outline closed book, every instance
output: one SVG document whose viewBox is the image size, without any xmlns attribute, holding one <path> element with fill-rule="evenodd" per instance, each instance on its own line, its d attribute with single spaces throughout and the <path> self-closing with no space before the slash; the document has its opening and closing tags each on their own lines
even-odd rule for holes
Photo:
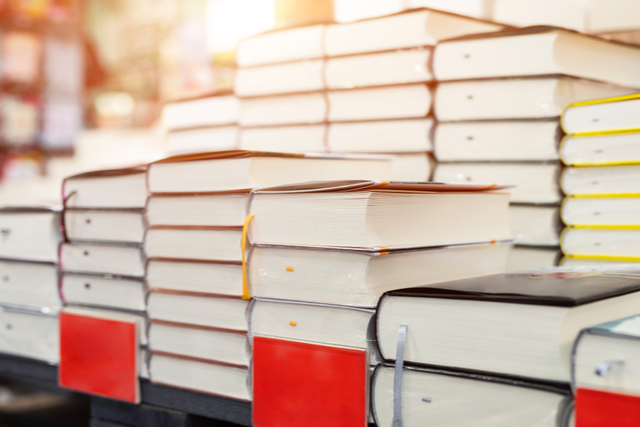
<svg viewBox="0 0 640 427">
<path fill-rule="evenodd" d="M 561 246 L 564 254 L 569 257 L 591 258 L 615 261 L 632 262 L 636 262 L 640 261 L 640 229 L 634 228 L 609 228 L 605 229 L 593 228 L 568 228 L 562 233 L 561 240 Z"/>
<path fill-rule="evenodd" d="M 562 253 L 556 248 L 533 247 L 525 246 L 513 246 L 509 252 L 507 264 L 507 272 L 513 272 L 552 267 L 557 266 L 560 260 Z"/>
<path fill-rule="evenodd" d="M 106 208 L 139 209 L 144 208 L 147 196 L 146 175 L 146 166 L 132 168 L 95 171 L 72 176 L 64 179 L 62 190 L 66 208 Z"/>
<path fill-rule="evenodd" d="M 402 422 L 405 427 L 422 426 L 426 423 L 441 426 L 481 425 L 485 424 L 497 427 L 529 426 L 546 427 L 566 427 L 573 425 L 570 421 L 573 409 L 571 392 L 566 388 L 558 387 L 512 379 L 499 378 L 489 375 L 477 375 L 437 369 L 416 368 L 407 366 L 402 372 L 401 401 Z M 372 384 L 372 406 L 377 425 L 391 425 L 394 415 L 394 365 L 385 364 L 378 367 L 375 372 Z"/>
<path fill-rule="evenodd" d="M 246 97 L 318 91 L 325 88 L 324 79 L 324 61 L 320 59 L 302 61 L 248 68 L 239 68 L 236 72 L 234 78 L 234 93 L 240 97 Z"/>
<path fill-rule="evenodd" d="M 559 118 L 566 105 L 575 102 L 610 96 L 628 95 L 636 90 L 592 81 L 562 76 L 547 76 L 524 78 L 518 78 L 514 75 L 507 78 L 440 82 L 434 94 L 434 113 L 439 121 L 482 120 L 528 119 Z"/>
<path fill-rule="evenodd" d="M 366 176 L 375 179 L 389 178 L 391 165 L 388 157 L 380 156 L 312 155 L 275 153 L 244 151 L 229 151 L 196 155 L 172 157 L 152 163 L 149 167 L 148 183 L 151 193 L 205 193 L 229 191 L 239 191 L 246 192 L 251 189 L 269 187 L 288 183 L 337 179 L 361 179 Z"/>
<path fill-rule="evenodd" d="M 505 272 L 506 261 L 510 246 L 506 244 L 455 246 L 422 250 L 371 253 L 358 251 L 320 250 L 312 248 L 253 247 L 248 257 L 247 265 L 250 291 L 253 297 L 315 302 L 361 307 L 375 307 L 382 293 L 388 290 Z"/>
<path fill-rule="evenodd" d="M 240 125 L 244 127 L 288 125 L 305 124 L 316 124 L 323 123 L 326 119 L 328 112 L 328 104 L 325 95 L 320 92 L 313 92 L 309 93 L 286 95 L 278 95 L 263 97 L 241 99 L 240 114 L 238 121 Z"/>
<path fill-rule="evenodd" d="M 222 193 L 205 195 L 191 194 L 179 194 L 168 196 L 152 195 L 148 200 L 146 211 L 146 220 L 149 226 L 169 226 L 212 227 L 216 226 L 223 227 L 242 227 L 245 221 L 247 205 L 249 198 L 249 193 Z"/>
<path fill-rule="evenodd" d="M 271 151 L 282 152 L 322 152 L 326 151 L 325 142 L 327 127 L 325 124 L 311 124 L 305 125 L 301 125 L 262 127 L 244 128 L 240 130 L 239 148 L 243 150 Z"/>
<path fill-rule="evenodd" d="M 119 276 L 135 277 L 140 278 L 144 276 L 144 264 L 145 262 L 143 250 L 138 246 L 134 245 L 87 243 L 63 243 L 60 247 L 60 269 L 65 272 L 70 272 L 104 274 L 109 274 Z"/>
<path fill-rule="evenodd" d="M 65 303 L 76 305 L 101 307 L 137 311 L 146 311 L 146 286 L 142 280 L 126 279 L 114 277 L 110 275 L 63 273 L 60 280 L 60 291 Z"/>
<path fill-rule="evenodd" d="M 169 227 L 156 226 L 149 228 L 145 236 L 144 249 L 146 257 L 151 258 L 176 259 L 186 260 L 207 261 L 217 260 L 222 261 L 241 262 L 243 257 L 241 244 L 243 232 L 242 228 L 236 227 Z"/>
<path fill-rule="evenodd" d="M 635 228 L 640 227 L 640 198 L 636 197 L 569 197 L 564 200 L 562 206 L 562 219 L 565 224 L 572 227 L 585 228 Z"/>
<path fill-rule="evenodd" d="M 564 130 L 569 134 L 595 134 L 639 130 L 640 128 L 640 121 L 637 117 L 640 107 L 640 95 L 635 94 L 633 95 L 623 96 L 604 99 L 598 99 L 573 103 L 567 107 L 562 116 L 562 125 Z"/>
<path fill-rule="evenodd" d="M 640 194 L 640 165 L 622 165 L 618 166 L 568 167 L 563 171 L 561 180 L 562 190 L 569 196 L 593 196 L 634 197 Z"/>
<path fill-rule="evenodd" d="M 452 80 L 520 76 L 552 75 L 559 74 L 567 75 L 635 88 L 640 87 L 640 76 L 633 71 L 640 65 L 640 47 L 617 43 L 555 27 L 540 26 L 517 29 L 512 29 L 486 34 L 472 35 L 442 42 L 436 47 L 434 55 L 434 73 L 437 80 Z M 563 52 L 562 56 L 556 53 Z"/>
<path fill-rule="evenodd" d="M 515 240 L 516 244 L 523 245 L 557 247 L 560 243 L 560 233 L 564 227 L 560 221 L 559 208 L 554 206 L 517 205 L 511 205 L 509 209 L 509 219 L 511 230 Z"/>
<path fill-rule="evenodd" d="M 507 240 L 511 238 L 506 222 L 508 194 L 500 192 L 488 192 L 484 190 L 503 188 L 498 185 L 489 185 L 396 182 L 378 183 L 371 181 L 332 181 L 277 187 L 256 192 L 248 213 L 254 216 L 249 233 L 250 242 L 258 244 L 300 246 L 317 246 L 331 248 L 354 249 L 373 252 L 383 250 L 441 246 Z M 474 210 L 474 216 L 462 215 L 470 209 Z"/>
<path fill-rule="evenodd" d="M 399 325 L 407 325 L 408 343 L 405 354 L 405 362 L 433 366 L 441 366 L 476 372 L 491 372 L 495 374 L 563 383 L 568 383 L 571 377 L 570 364 L 573 341 L 584 327 L 617 319 L 621 316 L 635 314 L 640 296 L 640 277 L 623 274 L 596 272 L 577 272 L 558 269 L 542 270 L 482 277 L 388 292 L 380 301 L 376 319 L 378 343 L 384 360 L 396 359 L 396 347 Z"/>
<path fill-rule="evenodd" d="M 558 204 L 562 199 L 562 193 L 560 189 L 559 179 L 562 169 L 562 165 L 556 162 L 550 163 L 499 163 L 462 162 L 458 163 L 440 163 L 436 168 L 433 180 L 445 182 L 495 182 L 514 184 L 514 188 L 510 190 L 511 202 L 516 203 L 551 204 Z"/>
<path fill-rule="evenodd" d="M 240 262 L 202 261 L 188 261 L 173 259 L 149 259 L 147 263 L 145 279 L 150 289 L 159 289 L 188 292 L 201 294 L 224 295 L 239 297 L 243 296 L 243 277 L 242 266 Z"/>
<path fill-rule="evenodd" d="M 55 263 L 31 262 L 8 260 L 0 260 L 0 305 L 9 306 L 22 306 L 55 314 L 62 306 L 58 285 L 58 269 Z"/>
<path fill-rule="evenodd" d="M 545 119 L 543 120 L 500 120 L 439 123 L 435 128 L 434 139 L 434 153 L 439 162 L 455 162 L 504 161 L 508 162 L 521 161 L 559 161 L 558 146 L 563 134 L 556 119 Z"/>
<path fill-rule="evenodd" d="M 70 208 L 63 211 L 63 230 L 67 240 L 76 241 L 92 241 L 133 243 L 142 244 L 145 232 L 144 213 L 139 209 L 124 210 L 112 209 L 80 209 Z"/>
<path fill-rule="evenodd" d="M 58 262 L 58 246 L 61 240 L 60 230 L 60 215 L 59 210 L 51 208 L 23 207 L 5 207 L 0 210 L 0 232 L 2 236 L 0 240 L 0 257 L 4 258 L 30 261 L 53 262 Z"/>
<path fill-rule="evenodd" d="M 631 132 L 627 133 L 616 133 L 600 134 L 588 136 L 575 136 L 569 135 L 564 138 L 560 147 L 560 156 L 565 164 L 573 166 L 605 166 L 625 164 L 635 164 L 640 163 L 640 132 Z"/>
<path fill-rule="evenodd" d="M 165 104 L 162 111 L 162 123 L 165 128 L 169 130 L 173 130 L 208 126 L 227 125 L 236 123 L 238 120 L 239 103 L 236 97 L 232 95 L 221 95 L 217 96 L 203 97 L 173 102 Z"/>
<path fill-rule="evenodd" d="M 431 133 L 435 123 L 431 117 L 412 119 L 403 119 L 334 123 L 330 123 L 328 127 L 327 142 L 328 149 L 332 152 L 369 153 L 411 153 L 432 151 L 433 147 Z"/>
<path fill-rule="evenodd" d="M 0 352 L 7 354 L 38 360 L 52 364 L 57 364 L 60 359 L 59 339 L 58 318 L 56 314 L 42 312 L 42 311 L 3 307 L 0 311 Z"/>
<path fill-rule="evenodd" d="M 239 130 L 237 126 L 233 125 L 222 125 L 224 126 L 205 127 L 175 130 L 167 133 L 165 137 L 169 155 L 174 155 L 218 151 L 233 150 L 238 148 L 238 138 Z"/>
</svg>

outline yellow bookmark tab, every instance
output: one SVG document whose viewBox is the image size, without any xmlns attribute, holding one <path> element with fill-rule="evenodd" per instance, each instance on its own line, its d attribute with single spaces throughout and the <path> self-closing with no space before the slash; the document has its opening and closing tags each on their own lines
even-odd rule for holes
<svg viewBox="0 0 640 427">
<path fill-rule="evenodd" d="M 250 293 L 248 287 L 247 273 L 246 264 L 246 245 L 248 230 L 250 223 L 254 216 L 253 214 L 247 216 L 243 228 L 241 241 L 242 259 L 243 285 L 243 290 L 242 299 L 251 299 Z"/>
</svg>

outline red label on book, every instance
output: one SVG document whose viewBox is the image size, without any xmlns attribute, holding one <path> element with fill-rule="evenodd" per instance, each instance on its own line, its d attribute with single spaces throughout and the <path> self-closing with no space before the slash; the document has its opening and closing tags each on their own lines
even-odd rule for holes
<svg viewBox="0 0 640 427">
<path fill-rule="evenodd" d="M 576 393 L 575 406 L 576 423 L 574 427 L 637 427 L 640 423 L 640 397 L 589 389 L 579 388 Z"/>
<path fill-rule="evenodd" d="M 253 422 L 256 427 L 305 427 L 316 426 L 349 427 L 366 426 L 368 418 L 367 394 L 368 374 L 368 360 L 366 351 L 326 346 L 259 337 L 254 337 L 253 344 Z"/>
<path fill-rule="evenodd" d="M 135 323 L 96 318 L 61 312 L 59 320 L 60 324 L 60 348 L 59 385 L 74 390 L 139 404 L 140 399 L 138 373 L 138 347 Z"/>
</svg>

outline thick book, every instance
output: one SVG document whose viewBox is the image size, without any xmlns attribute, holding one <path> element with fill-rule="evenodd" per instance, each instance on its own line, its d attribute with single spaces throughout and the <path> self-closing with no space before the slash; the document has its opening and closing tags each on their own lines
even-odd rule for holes
<svg viewBox="0 0 640 427">
<path fill-rule="evenodd" d="M 145 264 L 144 254 L 142 248 L 138 245 L 111 244 L 89 243 L 64 243 L 60 245 L 60 270 L 66 272 L 89 273 L 142 278 L 144 276 Z"/>
<path fill-rule="evenodd" d="M 67 273 L 62 273 L 60 279 L 60 292 L 65 303 L 75 305 L 100 307 L 143 312 L 146 311 L 146 298 L 147 290 L 145 284 L 142 280 L 119 278 L 111 275 Z"/>
<path fill-rule="evenodd" d="M 509 209 L 509 221 L 512 233 L 516 244 L 523 245 L 537 246 L 556 247 L 560 245 L 559 236 L 564 227 L 560 219 L 559 208 L 555 206 L 519 205 L 511 205 Z"/>
<path fill-rule="evenodd" d="M 218 96 L 203 97 L 173 102 L 165 104 L 162 111 L 162 123 L 165 128 L 170 130 L 235 124 L 238 120 L 239 110 L 239 101 L 234 95 L 220 95 Z"/>
<path fill-rule="evenodd" d="M 508 162 L 521 161 L 559 161 L 558 146 L 563 134 L 558 123 L 557 119 L 544 119 L 542 120 L 503 120 L 452 122 L 438 123 L 435 129 L 434 138 L 434 153 L 439 162 L 459 162 L 504 161 Z"/>
<path fill-rule="evenodd" d="M 58 246 L 61 240 L 60 229 L 60 214 L 59 209 L 43 207 L 5 207 L 0 210 L 0 233 L 2 237 L 0 241 L 0 258 L 46 262 L 58 262 Z"/>
<path fill-rule="evenodd" d="M 154 258 L 205 261 L 220 261 L 241 262 L 243 257 L 241 247 L 243 232 L 242 227 L 166 227 L 156 226 L 148 229 L 145 238 L 144 251 L 147 258 Z"/>
<path fill-rule="evenodd" d="M 619 228 L 623 229 L 634 228 L 640 228 L 640 197 L 568 197 L 563 201 L 562 208 L 562 219 L 565 224 L 571 227 L 582 228 Z"/>
<path fill-rule="evenodd" d="M 555 27 L 540 26 L 517 29 L 512 29 L 486 34 L 472 35 L 449 40 L 442 42 L 436 47 L 434 55 L 434 73 L 437 80 L 453 80 L 521 76 L 551 75 L 562 74 L 634 88 L 640 87 L 640 75 L 634 71 L 640 66 L 640 47 L 623 44 Z"/>
<path fill-rule="evenodd" d="M 543 268 L 553 267 L 558 265 L 562 255 L 558 248 L 535 247 L 525 246 L 513 246 L 509 252 L 507 263 L 507 272 L 513 272 L 538 269 Z"/>
<path fill-rule="evenodd" d="M 239 297 L 243 296 L 243 274 L 241 262 L 203 261 L 188 261 L 173 259 L 152 259 L 147 262 L 145 279 L 149 288 L 200 294 L 222 295 Z"/>
<path fill-rule="evenodd" d="M 285 425 L 293 427 L 305 427 L 311 425 L 326 425 L 343 427 L 366 426 L 368 421 L 369 375 L 369 362 L 366 350 L 299 342 L 263 337 L 254 337 L 253 342 L 254 353 L 252 367 L 253 405 L 253 424 L 257 427 L 279 427 Z"/>
<path fill-rule="evenodd" d="M 169 155 L 179 155 L 206 152 L 233 150 L 238 148 L 239 127 L 235 125 L 228 125 L 226 126 L 218 126 L 175 130 L 167 133 L 165 139 Z"/>
<path fill-rule="evenodd" d="M 557 162 L 535 163 L 524 163 L 508 162 L 501 163 L 459 162 L 457 163 L 441 163 L 437 165 L 434 175 L 434 180 L 444 182 L 450 182 L 469 183 L 494 181 L 516 185 L 509 191 L 511 202 L 516 203 L 549 204 L 558 204 L 563 199 L 559 181 L 563 166 Z"/>
<path fill-rule="evenodd" d="M 248 97 L 317 91 L 325 89 L 324 74 L 325 64 L 323 60 L 307 60 L 303 61 L 248 68 L 240 68 L 235 72 L 233 85 L 235 94 L 240 97 Z"/>
<path fill-rule="evenodd" d="M 563 140 L 560 147 L 560 155 L 563 163 L 573 166 L 607 166 L 629 164 L 636 164 L 640 163 L 640 132 L 611 133 L 586 136 L 577 136 L 567 135 Z"/>
<path fill-rule="evenodd" d="M 407 366 L 402 371 L 402 385 L 400 391 L 402 420 L 404 427 L 418 427 L 426 425 L 435 425 L 445 427 L 480 425 L 490 425 L 494 427 L 572 427 L 573 403 L 571 393 L 567 388 L 557 387 L 514 379 L 498 378 L 494 376 L 455 372 L 439 369 L 416 368 Z M 384 364 L 376 369 L 372 383 L 372 408 L 377 425 L 392 425 L 394 417 L 394 365 Z"/>
<path fill-rule="evenodd" d="M 267 126 L 313 124 L 325 123 L 329 110 L 329 106 L 324 92 L 313 92 L 309 93 L 280 95 L 252 98 L 242 98 L 238 123 L 243 127 Z"/>
<path fill-rule="evenodd" d="M 566 133 L 574 135 L 585 135 L 618 132 L 623 132 L 636 131 L 640 130 L 640 120 L 637 118 L 640 113 L 640 94 L 631 95 L 573 103 L 567 107 L 563 113 L 561 121 L 563 128 Z"/>
<path fill-rule="evenodd" d="M 138 209 L 144 208 L 147 199 L 146 174 L 146 166 L 121 169 L 94 171 L 76 175 L 66 178 L 63 182 L 62 190 L 65 207 L 70 208 L 89 208 L 98 209 L 105 208 Z"/>
<path fill-rule="evenodd" d="M 207 193 L 229 191 L 237 191 L 246 192 L 251 189 L 269 187 L 298 182 L 338 179 L 388 179 L 391 172 L 390 158 L 383 156 L 313 155 L 242 151 L 223 152 L 171 157 L 150 164 L 148 178 L 149 189 L 153 193 Z"/>
<path fill-rule="evenodd" d="M 360 181 L 329 181 L 265 189 L 255 192 L 248 213 L 254 216 L 249 232 L 249 238 L 252 243 L 267 245 L 310 246 L 355 249 L 373 252 L 383 250 L 441 246 L 510 240 L 507 222 L 508 195 L 502 192 L 488 191 L 505 188 L 497 184 L 462 184 Z M 471 210 L 475 215 L 466 215 Z"/>
<path fill-rule="evenodd" d="M 251 353 L 250 345 L 246 333 L 242 332 L 192 325 L 187 326 L 177 323 L 156 320 L 150 323 L 148 332 L 149 340 L 149 349 L 155 354 L 175 355 L 196 360 L 215 361 L 241 367 L 248 367 L 250 363 Z"/>
<path fill-rule="evenodd" d="M 238 149 L 244 150 L 269 151 L 284 152 L 300 152 L 304 153 L 313 152 L 322 152 L 326 151 L 325 141 L 326 139 L 327 125 L 323 124 L 308 124 L 262 127 L 242 128 L 240 132 Z"/>
<path fill-rule="evenodd" d="M 561 240 L 561 245 L 563 253 L 569 257 L 573 257 L 599 259 L 615 261 L 632 262 L 636 262 L 640 261 L 640 229 L 633 227 L 628 228 L 568 228 L 562 233 Z"/>
<path fill-rule="evenodd" d="M 565 383 L 570 381 L 571 348 L 575 339 L 583 328 L 637 313 L 637 308 L 640 301 L 640 275 L 594 272 L 577 272 L 558 268 L 526 272 L 488 276 L 387 292 L 380 301 L 376 317 L 377 341 L 384 360 L 395 360 L 399 325 L 406 325 L 408 342 L 404 358 L 407 363 L 445 367 L 474 372 L 491 372 L 498 375 Z"/>
<path fill-rule="evenodd" d="M 34 310 L 5 307 L 0 310 L 0 353 L 8 354 L 37 360 L 56 365 L 60 359 L 58 318 L 57 314 L 46 313 L 41 310 Z"/>
<path fill-rule="evenodd" d="M 516 75 L 509 78 L 440 82 L 434 94 L 434 113 L 439 121 L 529 119 L 556 118 L 561 115 L 566 105 L 575 102 L 610 96 L 628 95 L 636 90 L 597 82 L 564 76 L 546 76 L 523 78 L 514 78 Z"/>
<path fill-rule="evenodd" d="M 570 167 L 565 169 L 562 174 L 561 181 L 562 191 L 569 196 L 590 196 L 635 197 L 640 195 L 640 165 L 619 165 L 617 166 Z"/>
<path fill-rule="evenodd" d="M 152 289 L 147 300 L 149 319 L 153 321 L 162 321 L 185 325 L 193 325 L 242 332 L 246 332 L 248 328 L 247 317 L 247 309 L 250 302 L 237 297 L 224 296 Z"/>
<path fill-rule="evenodd" d="M 433 46 L 444 39 L 470 34 L 491 32 L 503 29 L 503 25 L 474 19 L 435 10 L 425 9 L 416 9 L 388 16 L 364 20 L 351 23 L 329 25 L 326 30 L 325 43 L 325 52 L 327 56 L 338 56 L 424 46 Z"/>
<path fill-rule="evenodd" d="M 56 314 L 62 305 L 58 285 L 58 269 L 55 263 L 19 261 L 0 259 L 0 305 L 9 306 L 21 306 Z"/>
<path fill-rule="evenodd" d="M 188 227 L 242 227 L 247 216 L 246 211 L 250 193 L 228 193 L 200 195 L 196 194 L 178 194 L 170 196 L 162 196 L 154 195 L 149 197 L 146 210 L 146 221 L 149 226 Z"/>
<path fill-rule="evenodd" d="M 68 208 L 63 211 L 63 231 L 68 241 L 103 242 L 142 243 L 145 231 L 144 212 L 140 209 L 125 209 L 121 210 L 115 209 L 88 209 Z"/>
<path fill-rule="evenodd" d="M 370 121 L 329 123 L 327 133 L 327 147 L 330 152 L 359 153 L 405 153 L 428 152 L 433 150 L 432 135 L 432 129 L 436 126 L 432 117 L 425 118 L 401 119 Z"/>
<path fill-rule="evenodd" d="M 493 274 L 505 273 L 507 256 L 510 248 L 510 244 L 482 244 L 484 245 L 454 246 L 420 250 L 389 252 L 375 252 L 324 250 L 311 248 L 253 247 L 247 259 L 248 285 L 252 296 L 258 298 L 270 298 L 324 303 L 360 307 L 375 307 L 381 295 L 388 290 Z"/>
</svg>

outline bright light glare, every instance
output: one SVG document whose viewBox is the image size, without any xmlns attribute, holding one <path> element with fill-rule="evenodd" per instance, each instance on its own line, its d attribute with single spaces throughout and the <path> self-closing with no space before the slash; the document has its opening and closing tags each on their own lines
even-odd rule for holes
<svg viewBox="0 0 640 427">
<path fill-rule="evenodd" d="M 95 107 L 99 114 L 105 116 L 128 116 L 132 114 L 135 106 L 135 102 L 131 96 L 124 92 L 106 92 L 98 95 L 95 100 Z"/>
<path fill-rule="evenodd" d="M 275 24 L 275 7 L 274 0 L 209 0 L 207 6 L 207 35 L 210 48 L 214 53 L 234 50 L 239 40 L 245 37 L 259 33 L 273 28 Z"/>
</svg>

